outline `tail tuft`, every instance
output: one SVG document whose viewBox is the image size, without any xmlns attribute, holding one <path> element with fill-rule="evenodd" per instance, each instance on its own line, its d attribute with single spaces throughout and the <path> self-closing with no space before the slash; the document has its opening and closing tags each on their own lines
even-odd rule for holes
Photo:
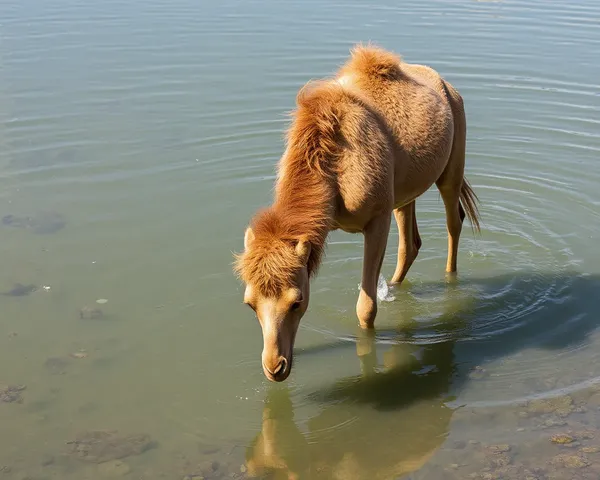
<svg viewBox="0 0 600 480">
<path fill-rule="evenodd" d="M 479 201 L 477 196 L 472 188 L 466 178 L 464 178 L 460 193 L 460 201 L 473 228 L 480 234 L 480 216 L 477 203 L 478 204 Z"/>
</svg>

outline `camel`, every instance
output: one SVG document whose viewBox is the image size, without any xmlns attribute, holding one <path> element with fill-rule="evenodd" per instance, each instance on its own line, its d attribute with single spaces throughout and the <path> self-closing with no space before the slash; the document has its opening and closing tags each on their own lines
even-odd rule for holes
<svg viewBox="0 0 600 480">
<path fill-rule="evenodd" d="M 400 56 L 377 46 L 358 44 L 352 50 L 349 58 L 333 78 L 307 82 L 298 92 L 284 151 L 278 163 L 273 204 L 254 214 L 244 233 L 244 251 L 235 255 L 234 271 L 245 285 L 244 300 L 256 313 L 263 332 L 262 368 L 265 375 L 270 381 L 283 382 L 291 373 L 295 340 L 300 320 L 308 309 L 311 281 L 322 262 L 329 232 L 339 229 L 348 233 L 362 233 L 364 237 L 362 278 L 356 309 L 360 328 L 373 329 L 377 311 L 377 285 L 386 248 L 393 213 L 399 229 L 397 264 L 390 283 L 398 285 L 402 282 L 417 256 L 422 243 L 416 220 L 415 201 L 435 183 L 444 202 L 448 237 L 447 275 L 456 275 L 459 239 L 466 215 L 475 230 L 480 231 L 478 198 L 465 177 L 466 119 L 462 96 L 431 67 L 404 62 Z"/>
</svg>

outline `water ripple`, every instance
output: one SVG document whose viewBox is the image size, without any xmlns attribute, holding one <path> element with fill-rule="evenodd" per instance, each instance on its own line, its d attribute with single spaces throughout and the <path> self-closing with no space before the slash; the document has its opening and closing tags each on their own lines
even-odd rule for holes
<svg viewBox="0 0 600 480">
<path fill-rule="evenodd" d="M 0 180 L 10 208 L 58 204 L 76 217 L 75 235 L 52 246 L 69 251 L 53 256 L 56 271 L 79 262 L 70 250 L 115 248 L 147 277 L 157 276 L 176 260 L 171 289 L 187 281 L 181 272 L 199 256 L 187 282 L 198 284 L 197 270 L 221 272 L 230 267 L 224 258 L 255 205 L 270 200 L 275 164 L 282 150 L 284 129 L 299 87 L 310 79 L 331 74 L 344 60 L 353 42 L 373 40 L 401 53 L 407 61 L 432 64 L 464 94 L 468 120 L 467 175 L 482 200 L 483 234 L 480 238 L 463 229 L 456 285 L 443 281 L 446 246 L 443 205 L 434 190 L 417 201 L 417 216 L 424 245 L 404 287 L 390 291 L 395 299 L 380 306 L 381 329 L 376 336 L 377 347 L 434 351 L 438 364 L 422 364 L 412 375 L 425 377 L 451 363 L 455 367 L 458 401 L 477 406 L 519 401 L 597 382 L 598 375 L 585 371 L 596 322 L 599 263 L 596 248 L 599 218 L 600 87 L 597 57 L 600 9 L 597 2 L 483 2 L 438 0 L 401 5 L 390 0 L 371 4 L 340 2 L 194 2 L 187 0 L 168 2 L 37 2 L 37 8 L 11 0 L 0 5 Z M 299 366 L 290 382 L 293 400 L 302 409 L 312 404 L 302 395 L 318 381 L 331 382 L 334 374 L 321 367 L 322 355 L 345 375 L 352 367 L 342 353 L 353 350 L 354 309 L 362 259 L 361 237 L 332 235 L 327 258 L 314 289 L 313 308 L 301 328 L 333 349 L 300 349 Z M 260 417 L 248 421 L 240 408 L 243 396 L 258 409 L 267 388 L 245 337 L 236 333 L 237 318 L 223 301 L 220 324 L 237 356 L 214 367 L 217 376 L 227 377 L 237 393 L 217 398 L 219 411 L 229 412 L 245 434 L 260 428 Z M 567 387 L 530 393 L 522 386 L 527 378 L 547 375 L 556 356 L 573 370 Z M 468 368 L 483 363 L 495 374 L 469 391 Z M 197 296 L 220 298 L 229 286 L 220 275 Z M 392 232 L 385 261 L 386 275 L 395 266 L 396 230 Z M 161 260 L 134 262 L 142 249 L 156 248 Z M 175 407 L 170 413 L 182 425 L 186 424 Z M 356 416 L 329 428 L 342 430 Z M 32 251 L 48 247 L 36 245 L 23 254 L 28 261 Z M 454 357 L 448 356 L 442 346 L 452 343 Z M 114 267 L 111 279 L 125 267 Z"/>
</svg>

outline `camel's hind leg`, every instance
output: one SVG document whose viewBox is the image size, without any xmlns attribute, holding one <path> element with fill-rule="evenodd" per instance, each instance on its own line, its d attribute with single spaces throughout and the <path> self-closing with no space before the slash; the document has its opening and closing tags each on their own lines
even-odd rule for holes
<svg viewBox="0 0 600 480">
<path fill-rule="evenodd" d="M 422 242 L 418 230 L 415 207 L 415 201 L 393 211 L 398 226 L 399 234 L 399 239 L 397 263 L 396 269 L 391 280 L 390 284 L 398 284 L 402 282 L 414 261 L 417 257 Z"/>
<path fill-rule="evenodd" d="M 457 270 L 457 258 L 459 241 L 463 223 L 465 217 L 465 213 L 460 203 L 460 199 L 459 195 L 461 186 L 459 185 L 457 189 L 450 186 L 438 186 L 445 206 L 446 214 L 448 237 L 448 254 L 446 268 L 446 273 L 455 273 Z"/>
<path fill-rule="evenodd" d="M 461 193 L 465 188 L 462 183 L 466 183 L 464 176 L 466 140 L 466 121 L 462 99 L 456 90 L 446 82 L 446 89 L 452 108 L 454 119 L 454 135 L 452 148 L 446 168 L 436 183 L 442 197 L 445 206 L 448 236 L 448 253 L 446 269 L 446 273 L 455 273 L 457 269 L 457 256 L 460 236 L 465 216 L 465 212 L 460 202 Z"/>
</svg>

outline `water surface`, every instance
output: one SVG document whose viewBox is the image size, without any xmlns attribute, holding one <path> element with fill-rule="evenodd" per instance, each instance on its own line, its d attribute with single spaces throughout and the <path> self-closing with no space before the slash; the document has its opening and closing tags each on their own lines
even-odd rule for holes
<svg viewBox="0 0 600 480">
<path fill-rule="evenodd" d="M 96 478 L 125 473 L 144 479 L 244 476 L 262 464 L 279 468 L 272 478 L 345 478 L 527 478 L 598 478 L 600 435 L 597 391 L 600 380 L 600 258 L 597 247 L 600 230 L 600 65 L 600 6 L 592 0 L 574 2 L 441 0 L 425 2 L 196 2 L 189 0 L 115 2 L 5 0 L 0 6 L 0 218 L 0 291 L 9 292 L 21 283 L 23 295 L 0 295 L 0 385 L 25 385 L 20 402 L 0 402 L 0 470 L 6 478 Z M 393 300 L 381 302 L 375 339 L 360 334 L 354 313 L 362 260 L 362 237 L 338 232 L 330 236 L 327 257 L 312 288 L 311 304 L 298 335 L 295 368 L 285 385 L 268 384 L 260 369 L 261 330 L 242 301 L 242 288 L 231 272 L 232 252 L 241 249 L 243 231 L 254 210 L 270 202 L 276 162 L 283 149 L 283 133 L 298 90 L 307 80 L 332 74 L 344 61 L 352 44 L 371 40 L 398 53 L 407 61 L 432 65 L 464 95 L 468 120 L 467 175 L 481 200 L 482 236 L 474 236 L 466 226 L 460 243 L 458 285 L 444 283 L 446 248 L 443 203 L 434 188 L 416 202 L 423 247 L 403 286 L 389 292 Z M 153 447 L 97 465 L 68 452 L 77 434 L 116 429 L 121 435 L 149 434 Z M 382 273 L 393 274 L 397 233 L 393 228 Z M 569 432 L 572 447 L 551 444 L 550 435 Z"/>
</svg>

